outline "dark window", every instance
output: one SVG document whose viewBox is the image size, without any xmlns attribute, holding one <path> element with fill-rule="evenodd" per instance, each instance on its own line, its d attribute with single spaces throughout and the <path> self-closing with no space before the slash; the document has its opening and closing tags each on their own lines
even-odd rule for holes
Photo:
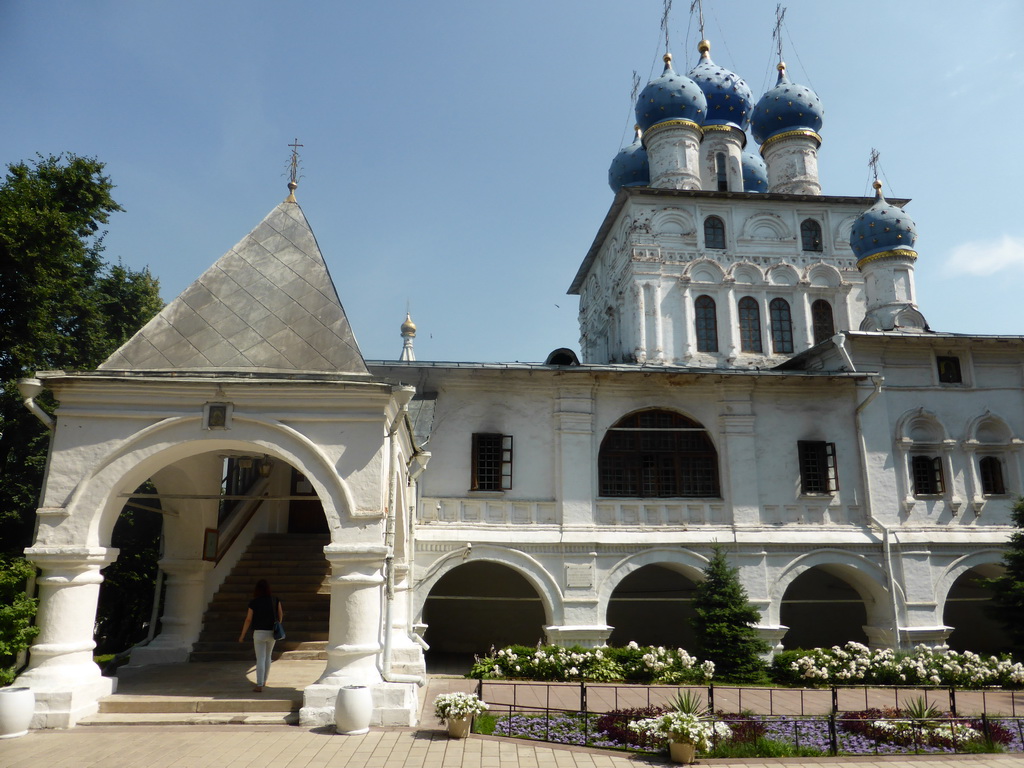
<svg viewBox="0 0 1024 768">
<path fill-rule="evenodd" d="M 838 477 L 836 459 L 835 444 L 822 441 L 798 441 L 798 447 L 801 481 L 801 490 L 803 494 L 823 494 L 838 491 Z"/>
<path fill-rule="evenodd" d="M 998 457 L 988 456 L 981 459 L 979 463 L 982 491 L 983 495 L 1001 495 L 1006 493 L 1003 477 L 1002 464 Z"/>
<path fill-rule="evenodd" d="M 723 220 L 716 216 L 710 216 L 705 219 L 704 224 L 705 247 L 713 249 L 726 249 L 725 228 Z"/>
<path fill-rule="evenodd" d="M 812 219 L 806 219 L 801 224 L 801 232 L 802 250 L 807 251 L 822 252 L 822 232 L 820 224 L 816 221 Z"/>
<path fill-rule="evenodd" d="M 719 485 L 717 453 L 707 432 L 699 423 L 672 412 L 653 410 L 627 416 L 610 428 L 602 441 L 599 456 L 599 493 L 607 497 L 719 497 Z"/>
<path fill-rule="evenodd" d="M 814 344 L 818 344 L 831 338 L 835 333 L 834 328 L 832 308 L 827 301 L 819 299 L 813 302 L 811 308 L 813 335 Z"/>
<path fill-rule="evenodd" d="M 472 465 L 471 490 L 484 491 L 499 491 L 511 489 L 512 463 L 512 437 L 507 435 L 482 433 L 477 433 L 472 435 Z"/>
<path fill-rule="evenodd" d="M 914 495 L 919 496 L 937 495 L 944 493 L 944 484 L 941 457 L 934 457 L 917 455 L 911 457 L 911 463 Z"/>
<path fill-rule="evenodd" d="M 715 301 L 707 295 L 698 297 L 695 303 L 695 319 L 697 346 L 698 352 L 718 352 L 717 318 Z"/>
<path fill-rule="evenodd" d="M 717 182 L 717 187 L 718 191 L 728 191 L 727 170 L 726 158 L 725 153 L 716 153 L 715 158 Z"/>
<path fill-rule="evenodd" d="M 790 307 L 787 301 L 777 297 L 771 301 L 769 306 L 770 312 L 771 333 L 773 350 L 776 354 L 793 353 L 793 339 Z"/>
<path fill-rule="evenodd" d="M 744 297 L 738 302 L 741 351 L 758 353 L 762 352 L 761 332 L 758 302 L 751 297 Z"/>
<path fill-rule="evenodd" d="M 962 383 L 962 377 L 960 361 L 958 357 L 954 356 L 936 356 L 939 381 L 941 383 Z"/>
</svg>

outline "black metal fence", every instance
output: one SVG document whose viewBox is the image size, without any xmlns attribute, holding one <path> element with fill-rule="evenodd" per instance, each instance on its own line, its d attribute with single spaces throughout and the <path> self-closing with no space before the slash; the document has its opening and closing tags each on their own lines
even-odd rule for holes
<svg viewBox="0 0 1024 768">
<path fill-rule="evenodd" d="M 736 686 L 656 686 L 584 682 L 558 683 L 479 680 L 477 693 L 497 716 L 495 733 L 553 742 L 608 746 L 599 721 L 610 722 L 608 715 L 623 710 L 670 709 L 672 700 L 685 690 L 699 692 L 716 719 L 800 747 L 807 747 L 834 755 L 840 752 L 870 754 L 947 751 L 962 752 L 969 746 L 965 726 L 981 732 L 987 741 L 1001 743 L 1010 751 L 1024 751 L 1024 692 L 999 689 L 970 690 L 932 686 L 835 686 L 817 689 L 752 688 Z M 920 702 L 944 713 L 918 720 L 891 712 Z M 895 745 L 872 723 L 876 720 L 899 724 L 902 732 Z M 936 726 L 946 726 L 946 738 L 934 738 Z M 865 721 L 864 710 L 880 710 Z M 622 715 L 620 731 L 630 718 Z"/>
</svg>

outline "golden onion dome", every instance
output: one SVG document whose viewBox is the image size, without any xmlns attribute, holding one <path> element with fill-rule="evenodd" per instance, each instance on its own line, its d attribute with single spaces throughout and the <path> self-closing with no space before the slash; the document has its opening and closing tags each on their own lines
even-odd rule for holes
<svg viewBox="0 0 1024 768">
<path fill-rule="evenodd" d="M 411 315 L 407 312 L 406 320 L 401 324 L 401 332 L 402 336 L 416 336 L 416 325 L 411 319 Z"/>
</svg>

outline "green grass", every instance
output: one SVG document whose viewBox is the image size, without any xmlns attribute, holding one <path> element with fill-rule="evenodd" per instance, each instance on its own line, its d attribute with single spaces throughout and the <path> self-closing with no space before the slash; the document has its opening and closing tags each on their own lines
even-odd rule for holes
<svg viewBox="0 0 1024 768">
<path fill-rule="evenodd" d="M 493 734 L 496 726 L 497 716 L 488 714 L 483 714 L 475 716 L 473 723 L 472 732 L 484 735 L 489 735 Z"/>
<path fill-rule="evenodd" d="M 739 742 L 722 742 L 703 756 L 711 758 L 766 758 L 789 757 L 809 757 L 826 755 L 826 752 L 806 746 L 800 747 L 787 742 L 773 740 L 764 737 L 760 737 L 753 741 Z"/>
</svg>

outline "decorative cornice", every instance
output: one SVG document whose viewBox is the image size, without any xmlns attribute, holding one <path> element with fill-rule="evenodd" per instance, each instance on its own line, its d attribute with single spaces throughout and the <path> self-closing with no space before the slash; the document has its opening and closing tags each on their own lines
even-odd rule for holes
<svg viewBox="0 0 1024 768">
<path fill-rule="evenodd" d="M 643 145 L 646 147 L 651 136 L 670 128 L 686 128 L 694 131 L 699 135 L 703 133 L 702 127 L 695 122 L 685 119 L 676 119 L 672 120 L 668 120 L 657 123 L 646 130 L 643 135 Z"/>
<path fill-rule="evenodd" d="M 858 269 L 872 262 L 887 258 L 900 258 L 909 259 L 913 261 L 917 259 L 918 255 L 916 251 L 909 249 L 894 249 L 880 252 L 864 257 L 856 262 Z"/>
<path fill-rule="evenodd" d="M 798 130 L 785 131 L 774 135 L 765 140 L 761 146 L 760 151 L 763 157 L 767 147 L 774 143 L 788 138 L 803 137 L 810 138 L 816 141 L 819 146 L 822 142 L 822 137 L 817 133 L 808 129 L 796 129 Z"/>
</svg>

